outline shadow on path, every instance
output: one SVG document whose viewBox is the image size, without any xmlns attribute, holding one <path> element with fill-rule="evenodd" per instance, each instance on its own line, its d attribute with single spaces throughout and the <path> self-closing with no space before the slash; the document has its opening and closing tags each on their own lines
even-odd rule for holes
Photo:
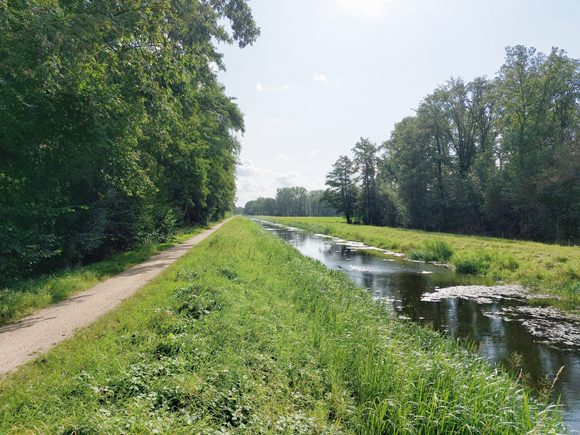
<svg viewBox="0 0 580 435">
<path fill-rule="evenodd" d="M 132 296 L 142 287 L 195 246 L 233 218 L 231 218 L 199 234 L 181 244 L 155 255 L 149 259 L 78 294 L 14 323 L 0 327 L 0 375 L 16 369 L 21 365 L 34 359 L 60 342 L 72 336 L 76 330 L 95 321 L 101 316 L 115 308 L 119 303 Z"/>
</svg>

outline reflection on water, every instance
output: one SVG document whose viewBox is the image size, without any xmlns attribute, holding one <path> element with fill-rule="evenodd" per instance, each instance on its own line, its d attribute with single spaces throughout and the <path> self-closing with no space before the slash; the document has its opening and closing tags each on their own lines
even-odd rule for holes
<svg viewBox="0 0 580 435">
<path fill-rule="evenodd" d="M 564 418 L 572 430 L 580 432 L 580 354 L 576 348 L 563 346 L 556 347 L 542 341 L 528 332 L 521 322 L 504 320 L 498 316 L 504 306 L 516 306 L 522 302 L 507 300 L 481 304 L 474 301 L 456 298 L 432 302 L 420 300 L 423 294 L 437 289 L 461 285 L 496 285 L 492 279 L 458 274 L 441 266 L 409 261 L 399 256 L 379 255 L 366 250 L 357 250 L 352 246 L 339 243 L 327 237 L 315 236 L 302 232 L 260 222 L 266 228 L 297 248 L 300 252 L 321 262 L 328 268 L 344 271 L 352 281 L 366 288 L 375 298 L 379 298 L 402 315 L 422 324 L 430 324 L 435 329 L 446 333 L 453 337 L 468 340 L 476 344 L 482 354 L 495 363 L 511 369 L 514 353 L 521 355 L 521 370 L 529 377 L 531 386 L 537 389 L 551 384 L 561 367 L 565 366 L 554 387 L 553 395 L 556 400 L 559 395 L 564 406 Z"/>
</svg>

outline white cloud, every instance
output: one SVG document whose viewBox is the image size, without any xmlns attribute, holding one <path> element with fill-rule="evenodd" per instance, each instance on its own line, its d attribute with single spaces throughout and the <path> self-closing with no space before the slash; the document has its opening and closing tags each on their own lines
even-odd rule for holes
<svg viewBox="0 0 580 435">
<path fill-rule="evenodd" d="M 394 0 L 336 0 L 337 4 L 344 12 L 351 13 L 359 14 L 361 13 L 368 16 L 375 16 L 382 15 L 383 11 L 383 6 Z"/>
<path fill-rule="evenodd" d="M 269 183 L 260 182 L 247 178 L 245 178 L 237 181 L 237 190 L 238 194 L 242 192 L 247 196 L 249 195 L 252 199 L 256 199 L 259 196 L 265 196 L 261 193 L 269 189 Z"/>
<path fill-rule="evenodd" d="M 277 92 L 286 91 L 292 89 L 292 86 L 288 85 L 284 85 L 279 87 L 265 87 L 263 86 L 259 83 L 256 84 L 256 89 L 260 92 L 265 92 L 263 91 L 270 92 Z"/>
<path fill-rule="evenodd" d="M 289 157 L 286 155 L 284 154 L 277 156 L 278 160 L 287 161 L 289 160 Z"/>
<path fill-rule="evenodd" d="M 314 157 L 315 156 L 318 154 L 318 150 L 314 150 L 310 152 L 310 156 Z"/>
<path fill-rule="evenodd" d="M 259 176 L 263 177 L 264 176 L 268 176 L 273 177 L 277 174 L 274 171 L 260 168 L 256 168 L 252 160 L 248 159 L 240 158 L 240 164 L 237 165 L 236 170 L 236 175 L 242 177 Z"/>
<path fill-rule="evenodd" d="M 320 82 L 324 85 L 336 85 L 340 83 L 341 82 L 341 78 L 340 77 L 336 79 L 328 79 L 326 75 L 324 74 L 314 74 L 313 78 L 315 82 Z"/>
<path fill-rule="evenodd" d="M 303 176 L 299 173 L 294 171 L 288 171 L 290 172 L 280 174 L 276 177 L 275 181 L 276 187 L 286 187 L 301 186 L 307 188 L 305 189 L 311 190 L 311 186 L 312 184 L 311 180 Z"/>
<path fill-rule="evenodd" d="M 252 160 L 241 158 L 239 163 L 236 168 L 236 204 L 243 207 L 247 201 L 255 199 L 259 197 L 275 197 L 277 188 L 284 187 L 302 186 L 309 190 L 319 189 L 323 188 L 323 183 L 318 180 L 312 180 L 295 171 L 279 172 L 261 168 L 256 168 Z"/>
<path fill-rule="evenodd" d="M 329 82 L 325 75 L 321 74 L 316 74 L 314 75 L 314 79 L 315 81 L 319 81 L 323 83 Z"/>
</svg>

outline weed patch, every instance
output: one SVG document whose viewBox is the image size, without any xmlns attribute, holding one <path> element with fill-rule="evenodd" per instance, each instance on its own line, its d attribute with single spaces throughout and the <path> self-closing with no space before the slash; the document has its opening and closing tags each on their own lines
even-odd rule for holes
<svg viewBox="0 0 580 435">
<path fill-rule="evenodd" d="M 502 253 L 494 249 L 478 249 L 473 254 L 469 255 L 465 258 L 458 258 L 454 260 L 457 272 L 468 274 L 472 274 L 489 275 L 496 279 L 501 279 L 503 275 L 503 271 L 514 271 L 519 268 L 519 263 L 513 256 L 507 253 Z"/>
<path fill-rule="evenodd" d="M 413 260 L 420 260 L 428 262 L 436 261 L 437 262 L 447 262 L 453 254 L 453 251 L 449 244 L 440 240 L 425 240 L 423 243 L 423 247 L 418 249 L 410 249 L 407 253 L 408 257 Z"/>
</svg>

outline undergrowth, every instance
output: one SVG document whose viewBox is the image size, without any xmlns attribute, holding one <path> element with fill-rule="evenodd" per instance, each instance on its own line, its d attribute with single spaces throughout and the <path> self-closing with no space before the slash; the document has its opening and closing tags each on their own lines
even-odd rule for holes
<svg viewBox="0 0 580 435">
<path fill-rule="evenodd" d="M 425 240 L 420 248 L 414 249 L 410 249 L 407 253 L 408 257 L 413 260 L 420 260 L 428 262 L 447 262 L 453 256 L 453 251 L 449 244 L 440 240 Z"/>
<path fill-rule="evenodd" d="M 153 256 L 182 242 L 207 229 L 208 227 L 181 228 L 167 243 L 149 242 L 132 251 L 114 255 L 107 260 L 74 268 L 12 282 L 5 288 L 0 287 L 0 326 L 19 319 L 37 310 L 59 302 L 81 291 L 85 290 L 146 260 Z"/>
<path fill-rule="evenodd" d="M 1 382 L 0 389 L 0 433 L 109 434 L 191 434 L 547 434 L 564 432 L 559 413 L 552 407 L 532 399 L 528 390 L 511 376 L 489 366 L 483 358 L 423 327 L 394 318 L 340 272 L 327 270 L 322 264 L 307 258 L 252 222 L 236 218 L 190 252 L 116 311 Z"/>
<path fill-rule="evenodd" d="M 491 276 L 500 280 L 502 271 L 507 270 L 514 271 L 519 268 L 519 264 L 513 256 L 507 253 L 502 253 L 495 249 L 477 249 L 474 253 L 463 258 L 455 260 L 454 263 L 458 272 L 468 274 L 478 274 Z"/>
</svg>

